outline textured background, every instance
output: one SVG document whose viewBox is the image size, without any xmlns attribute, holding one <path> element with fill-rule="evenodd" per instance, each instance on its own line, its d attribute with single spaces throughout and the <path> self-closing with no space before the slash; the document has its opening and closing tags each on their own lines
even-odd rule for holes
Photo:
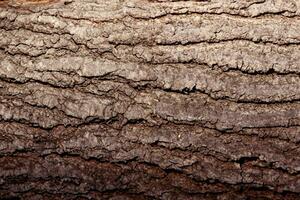
<svg viewBox="0 0 300 200">
<path fill-rule="evenodd" d="M 51 1 L 1 0 L 0 5 L 0 199 L 175 199 L 279 199 L 300 199 L 300 18 L 300 0 L 294 0 L 144 0 L 74 0 Z"/>
</svg>

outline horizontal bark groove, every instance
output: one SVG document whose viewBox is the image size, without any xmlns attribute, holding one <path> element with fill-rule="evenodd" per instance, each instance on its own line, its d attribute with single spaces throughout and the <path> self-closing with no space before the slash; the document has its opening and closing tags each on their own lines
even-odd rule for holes
<svg viewBox="0 0 300 200">
<path fill-rule="evenodd" d="M 5 1 L 0 1 L 0 199 L 219 199 L 300 199 L 300 187 L 300 3 L 295 0 L 243 0 L 239 1 L 223 0 L 61 0 L 49 1 L 29 0 Z"/>
<path fill-rule="evenodd" d="M 120 199 L 126 197 L 134 199 L 134 194 L 140 194 L 136 198 L 166 199 L 176 196 L 180 199 L 190 198 L 195 199 L 207 199 L 205 198 L 215 199 L 219 197 L 232 198 L 238 198 L 238 196 L 247 196 L 253 198 L 262 197 L 278 199 L 281 197 L 288 199 L 293 199 L 298 196 L 294 193 L 288 192 L 284 194 L 277 194 L 266 188 L 264 192 L 260 192 L 257 188 L 246 185 L 229 185 L 212 180 L 208 181 L 199 181 L 191 179 L 187 176 L 174 170 L 163 171 L 157 166 L 144 163 L 131 162 L 125 163 L 114 163 L 100 162 L 93 160 L 83 160 L 75 156 L 64 156 L 50 155 L 42 158 L 31 154 L 22 154 L 15 157 L 0 158 L 0 162 L 6 162 L 11 164 L 1 173 L 16 178 L 8 178 L 7 182 L 11 183 L 7 189 L 25 194 L 26 198 L 39 197 L 39 191 L 42 192 L 48 188 L 49 196 L 54 192 L 56 197 L 61 195 L 65 198 L 83 197 L 89 197 L 109 199 L 113 195 Z M 25 188 L 22 178 L 30 175 Z M 86 162 L 82 168 L 75 163 Z M 22 172 L 18 171 L 19 165 L 22 165 Z M 121 191 L 119 197 L 114 192 Z M 85 181 L 85 186 L 79 183 Z M 46 173 L 43 168 L 48 168 Z M 43 175 L 38 171 L 44 171 Z M 121 193 L 126 191 L 128 195 Z M 59 165 L 52 164 L 59 162 Z M 133 195 L 130 197 L 131 192 Z"/>
</svg>

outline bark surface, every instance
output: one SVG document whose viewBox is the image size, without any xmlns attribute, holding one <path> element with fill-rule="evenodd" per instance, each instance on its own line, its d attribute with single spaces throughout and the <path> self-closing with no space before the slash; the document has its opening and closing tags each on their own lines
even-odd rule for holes
<svg viewBox="0 0 300 200">
<path fill-rule="evenodd" d="M 54 1 L 2 0 L 0 4 L 0 199 L 221 199 L 286 199 L 295 200 L 300 199 L 300 0 L 292 0 L 91 0 L 58 0 Z"/>
</svg>

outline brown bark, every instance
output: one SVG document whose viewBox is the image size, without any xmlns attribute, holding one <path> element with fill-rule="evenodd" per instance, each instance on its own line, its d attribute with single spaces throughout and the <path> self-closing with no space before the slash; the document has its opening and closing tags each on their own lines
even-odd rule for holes
<svg viewBox="0 0 300 200">
<path fill-rule="evenodd" d="M 296 0 L 244 0 L 240 1 L 222 0 L 201 1 L 151 0 L 78 0 L 44 1 L 6 0 L 0 2 L 0 198 L 6 199 L 235 199 L 300 199 L 300 103 L 300 3 Z"/>
</svg>

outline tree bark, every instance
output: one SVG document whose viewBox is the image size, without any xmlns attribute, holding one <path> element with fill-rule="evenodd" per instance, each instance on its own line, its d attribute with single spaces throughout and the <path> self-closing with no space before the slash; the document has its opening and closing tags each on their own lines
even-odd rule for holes
<svg viewBox="0 0 300 200">
<path fill-rule="evenodd" d="M 61 0 L 55 1 L 1 0 L 0 5 L 0 199 L 215 199 L 300 199 L 300 193 L 300 27 L 300 1 L 296 0 L 181 0 Z"/>
</svg>

